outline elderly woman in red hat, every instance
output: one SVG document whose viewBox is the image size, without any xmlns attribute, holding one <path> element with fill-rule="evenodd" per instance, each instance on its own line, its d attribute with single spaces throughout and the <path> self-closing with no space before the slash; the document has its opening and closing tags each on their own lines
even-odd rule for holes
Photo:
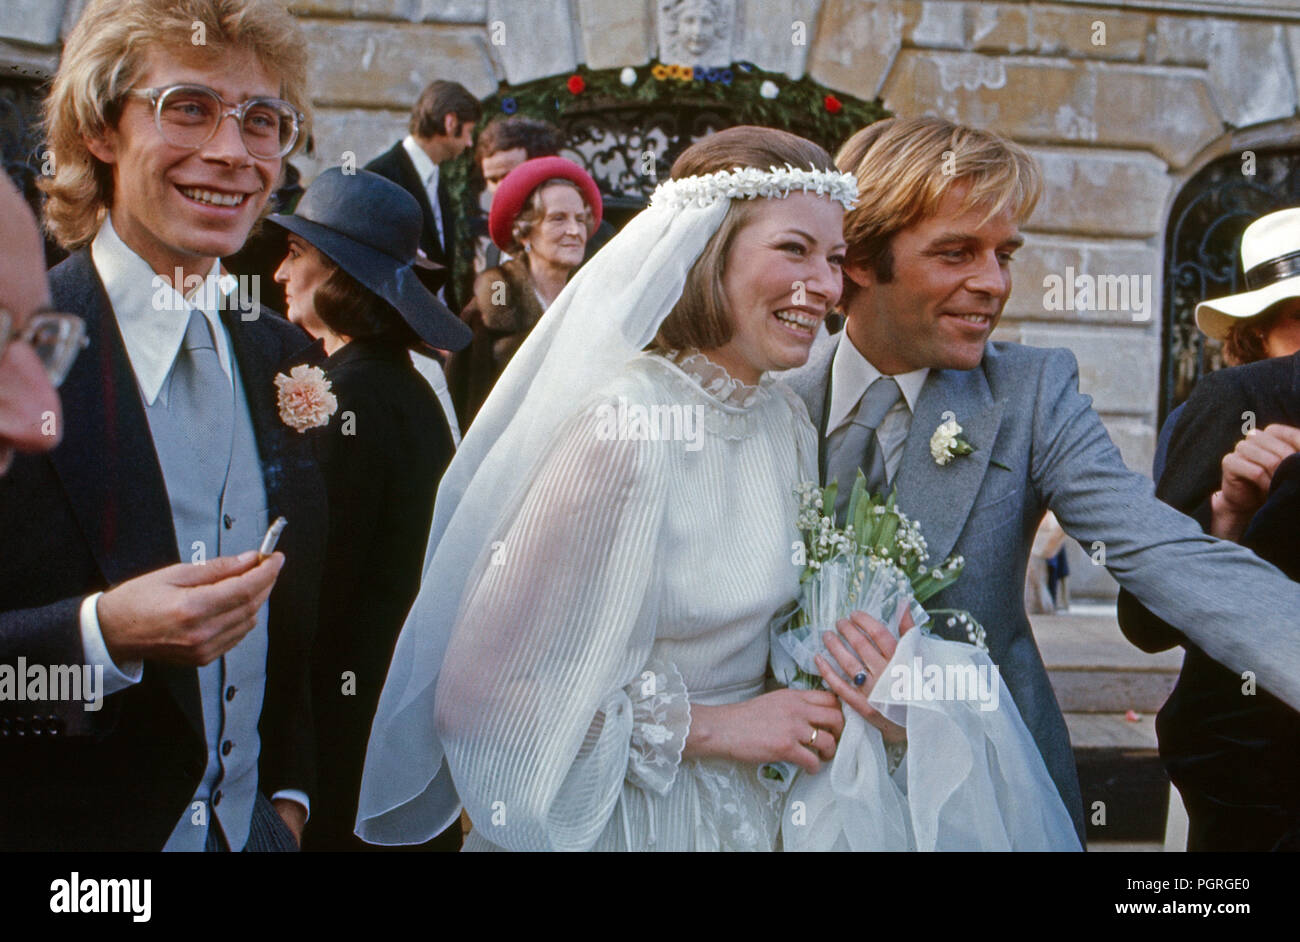
<svg viewBox="0 0 1300 942">
<path fill-rule="evenodd" d="M 467 349 L 452 358 L 448 372 L 448 384 L 461 425 L 468 428 L 505 366 L 583 260 L 587 241 L 600 225 L 603 206 L 597 183 L 579 165 L 558 156 L 531 159 L 515 167 L 502 181 L 494 197 L 489 218 L 489 231 L 494 243 L 512 257 L 499 266 L 485 270 L 475 279 L 474 296 L 461 316 L 473 331 L 473 340 Z"/>
</svg>

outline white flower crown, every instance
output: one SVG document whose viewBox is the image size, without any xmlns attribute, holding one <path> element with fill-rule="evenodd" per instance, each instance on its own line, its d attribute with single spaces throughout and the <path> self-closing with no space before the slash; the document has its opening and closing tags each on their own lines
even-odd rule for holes
<svg viewBox="0 0 1300 942">
<path fill-rule="evenodd" d="M 784 198 L 796 190 L 826 196 L 841 203 L 847 211 L 852 209 L 857 198 L 857 181 L 853 174 L 812 169 L 802 170 L 788 165 L 784 168 L 773 167 L 766 171 L 750 167 L 665 181 L 656 188 L 651 198 L 650 206 L 680 209 L 693 206 L 703 208 L 725 199 Z"/>
</svg>

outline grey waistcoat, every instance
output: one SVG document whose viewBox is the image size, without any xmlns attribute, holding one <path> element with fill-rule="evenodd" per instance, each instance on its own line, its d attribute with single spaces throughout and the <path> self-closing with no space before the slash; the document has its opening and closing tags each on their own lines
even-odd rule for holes
<svg viewBox="0 0 1300 942">
<path fill-rule="evenodd" d="M 267 648 L 267 605 L 263 605 L 254 628 L 240 643 L 218 660 L 197 670 L 208 754 L 203 779 L 163 850 L 203 851 L 210 825 L 219 825 L 231 850 L 242 850 L 247 841 L 257 783 L 257 769 L 260 746 L 258 726 L 264 694 Z M 164 394 L 145 410 L 167 488 L 181 562 L 194 562 L 257 548 L 267 526 L 267 505 L 255 435 L 236 360 L 232 357 L 234 409 L 232 441 L 211 443 L 211 447 L 228 449 L 229 458 L 224 482 L 198 480 L 186 428 L 195 419 L 169 410 Z"/>
</svg>

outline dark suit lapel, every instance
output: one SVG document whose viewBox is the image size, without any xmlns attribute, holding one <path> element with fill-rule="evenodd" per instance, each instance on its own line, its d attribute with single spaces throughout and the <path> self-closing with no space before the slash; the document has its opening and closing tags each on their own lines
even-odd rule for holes
<svg viewBox="0 0 1300 942">
<path fill-rule="evenodd" d="M 71 257 L 66 275 L 55 282 L 55 299 L 60 309 L 73 311 L 85 317 L 89 344 L 76 361 L 60 391 L 64 406 L 64 442 L 50 457 L 103 575 L 113 585 L 178 560 L 170 506 L 138 387 L 106 295 L 86 250 Z"/>
<path fill-rule="evenodd" d="M 445 254 L 437 240 L 437 225 L 425 186 L 404 148 L 400 142 L 395 149 L 400 170 L 401 183 L 419 202 L 424 222 L 421 237 L 421 247 L 432 261 L 446 265 Z M 439 173 L 439 188 L 441 196 L 442 179 Z"/>
<path fill-rule="evenodd" d="M 60 391 L 64 407 L 64 442 L 50 455 L 53 466 L 105 579 L 111 586 L 179 561 L 167 492 L 138 387 L 109 302 L 87 250 L 82 249 L 63 264 L 69 267 L 52 280 L 56 305 L 85 317 L 89 345 L 79 356 Z M 196 670 L 152 663 L 147 668 L 162 679 L 200 737 L 205 737 Z"/>
<path fill-rule="evenodd" d="M 983 481 L 1000 424 L 1003 406 L 994 400 L 982 368 L 968 371 L 936 370 L 929 373 L 917 403 L 896 480 L 899 506 L 920 523 L 934 564 L 943 561 L 951 551 L 966 522 Z M 951 412 L 962 429 L 960 437 L 974 446 L 972 454 L 952 458 L 945 466 L 938 465 L 930 452 L 930 439 L 945 417 L 944 412 Z"/>
<path fill-rule="evenodd" d="M 232 354 L 238 363 L 245 395 L 259 450 L 269 518 L 273 519 L 278 515 L 290 516 L 286 501 L 293 470 L 303 461 L 311 461 L 311 440 L 295 441 L 290 435 L 303 437 L 288 428 L 279 416 L 275 377 L 278 372 L 288 373 L 294 364 L 322 361 L 325 352 L 319 342 L 304 341 L 303 346 L 286 357 L 275 333 L 260 323 L 261 319 L 278 316 L 263 309 L 258 309 L 256 318 L 245 322 L 237 310 L 222 310 L 221 316 L 231 338 Z"/>
</svg>

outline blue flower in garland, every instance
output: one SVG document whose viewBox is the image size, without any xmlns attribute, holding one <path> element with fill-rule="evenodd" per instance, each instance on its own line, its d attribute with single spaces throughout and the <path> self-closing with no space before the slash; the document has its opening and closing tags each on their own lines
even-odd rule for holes
<svg viewBox="0 0 1300 942">
<path fill-rule="evenodd" d="M 500 105 L 502 112 L 508 115 L 512 115 L 516 113 L 518 107 L 517 103 L 513 97 L 506 97 L 501 100 Z"/>
<path fill-rule="evenodd" d="M 728 86 L 732 84 L 733 78 L 733 73 L 731 69 L 723 69 L 719 79 L 723 84 Z"/>
</svg>

